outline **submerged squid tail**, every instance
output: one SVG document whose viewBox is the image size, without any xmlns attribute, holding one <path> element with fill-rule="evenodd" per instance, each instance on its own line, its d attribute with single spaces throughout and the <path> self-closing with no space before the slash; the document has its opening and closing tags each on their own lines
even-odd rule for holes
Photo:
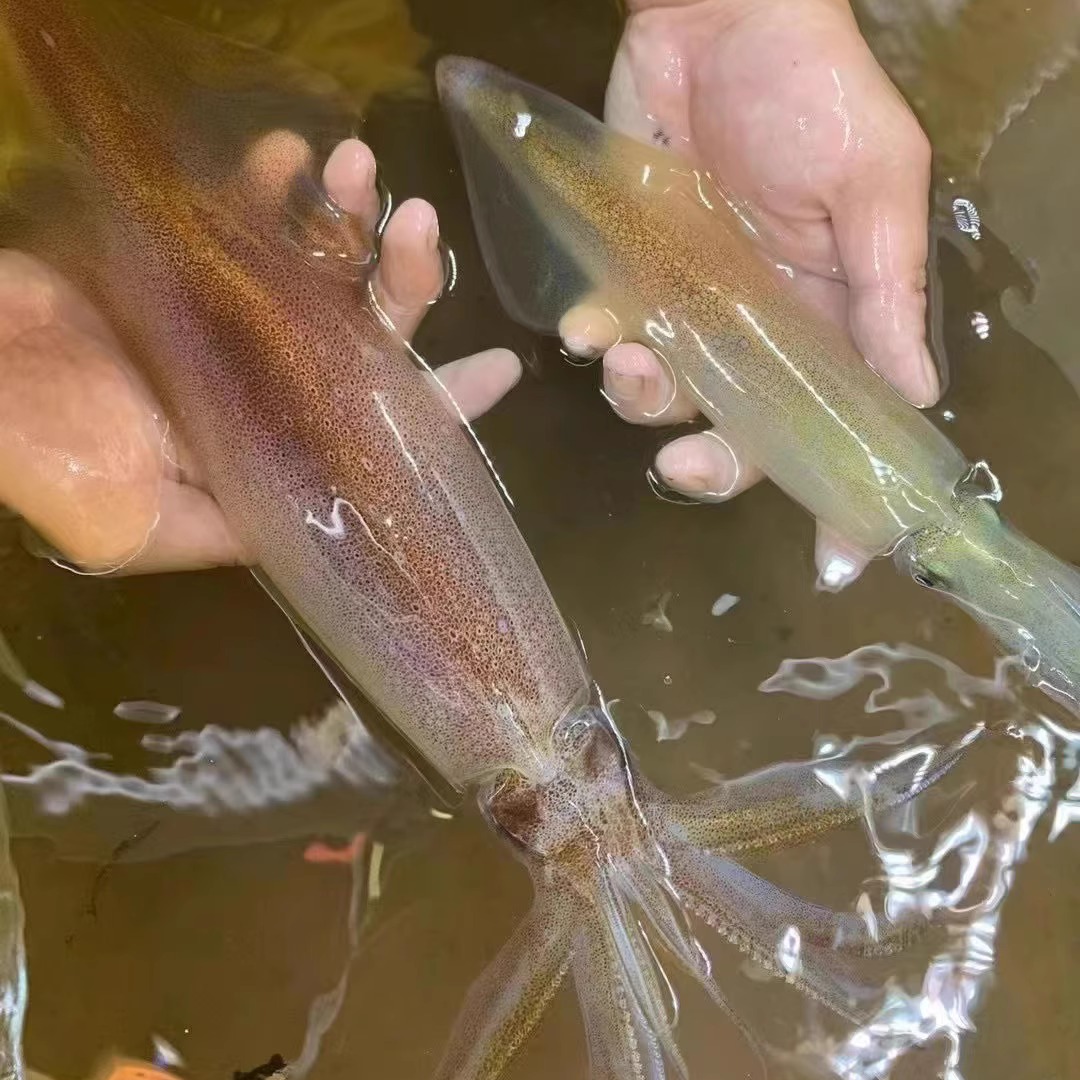
<svg viewBox="0 0 1080 1080">
<path fill-rule="evenodd" d="M 737 863 L 732 854 L 763 851 L 787 842 L 801 843 L 911 798 L 955 765 L 982 730 L 963 720 L 918 733 L 861 742 L 858 752 L 773 767 L 691 798 L 668 797 L 640 775 L 623 742 L 605 718 L 594 714 L 568 724 L 561 766 L 549 780 L 531 780 L 507 772 L 480 796 L 486 815 L 529 868 L 537 894 L 531 912 L 470 991 L 438 1073 L 439 1080 L 494 1080 L 524 1043 L 569 973 L 573 978 L 587 1034 L 591 1080 L 658 1080 L 687 1073 L 675 1036 L 678 1006 L 661 958 L 665 957 L 694 978 L 745 1034 L 715 979 L 712 960 L 694 932 L 695 917 L 773 974 L 793 984 L 850 1022 L 861 1023 L 871 1014 L 881 992 L 864 967 L 868 958 L 896 954 L 929 928 L 928 920 L 891 925 L 885 918 L 832 910 L 794 897 Z M 869 783 L 838 783 L 843 775 L 865 777 Z"/>
</svg>

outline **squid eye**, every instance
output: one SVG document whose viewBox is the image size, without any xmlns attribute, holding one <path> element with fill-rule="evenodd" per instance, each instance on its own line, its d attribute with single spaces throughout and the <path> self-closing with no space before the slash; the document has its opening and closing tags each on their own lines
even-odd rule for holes
<svg viewBox="0 0 1080 1080">
<path fill-rule="evenodd" d="M 942 590 L 945 586 L 945 582 L 942 576 L 933 573 L 924 569 L 919 569 L 912 572 L 913 580 L 921 586 L 931 590 Z"/>
</svg>

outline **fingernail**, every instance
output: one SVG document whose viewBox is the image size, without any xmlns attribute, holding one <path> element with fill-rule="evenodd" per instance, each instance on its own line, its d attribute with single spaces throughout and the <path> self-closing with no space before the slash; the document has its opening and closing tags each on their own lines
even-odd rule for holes
<svg viewBox="0 0 1080 1080">
<path fill-rule="evenodd" d="M 738 475 L 734 467 L 729 468 L 720 467 L 713 471 L 707 472 L 703 471 L 687 474 L 680 486 L 686 491 L 700 497 L 706 497 L 715 501 L 722 501 L 730 497 Z"/>
<path fill-rule="evenodd" d="M 584 360 L 595 360 L 600 354 L 600 350 L 595 347 L 585 334 L 575 334 L 564 336 L 563 341 L 565 350 L 574 357 Z"/>
<path fill-rule="evenodd" d="M 641 376 L 630 376 L 608 370 L 604 372 L 604 380 L 605 390 L 609 397 L 619 404 L 628 404 L 640 396 L 644 381 Z"/>
<path fill-rule="evenodd" d="M 741 476 L 740 464 L 730 446 L 715 434 L 708 441 L 709 466 L 705 482 L 707 486 L 702 493 L 718 501 L 729 497 L 738 484 Z"/>
<path fill-rule="evenodd" d="M 861 569 L 854 559 L 843 553 L 835 552 L 828 557 L 820 571 L 816 587 L 821 591 L 839 592 L 858 577 Z"/>
<path fill-rule="evenodd" d="M 707 493 L 712 485 L 709 477 L 702 473 L 685 474 L 680 478 L 669 477 L 669 482 L 687 492 L 697 495 L 703 495 Z"/>
<path fill-rule="evenodd" d="M 582 359 L 592 359 L 609 350 L 619 339 L 618 328 L 608 314 L 588 304 L 578 304 L 565 313 L 559 323 L 559 333 L 568 352 Z"/>
</svg>

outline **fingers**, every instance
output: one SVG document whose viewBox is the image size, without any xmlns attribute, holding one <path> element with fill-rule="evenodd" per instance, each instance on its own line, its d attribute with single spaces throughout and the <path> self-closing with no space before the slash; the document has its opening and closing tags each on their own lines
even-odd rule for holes
<svg viewBox="0 0 1080 1080">
<path fill-rule="evenodd" d="M 603 364 L 603 393 L 619 415 L 630 422 L 643 424 L 660 425 L 682 422 L 692 418 L 698 411 L 691 399 L 677 392 L 675 382 L 668 368 L 652 350 L 638 343 L 618 344 L 605 354 Z"/>
<path fill-rule="evenodd" d="M 9 251 L 0 253 L 0 463 L 0 502 L 17 511 L 43 536 L 79 565 L 104 570 L 123 563 L 141 549 L 155 523 L 162 470 L 162 440 L 149 392 L 130 374 L 108 327 L 85 298 L 42 263 Z"/>
<path fill-rule="evenodd" d="M 670 370 L 653 350 L 638 343 L 620 343 L 607 350 L 603 362 L 603 393 L 617 413 L 629 422 L 651 425 L 665 425 L 687 421 L 696 416 L 698 410 L 692 398 L 678 391 Z M 720 432 L 714 431 L 685 436 L 666 445 L 656 457 L 656 470 L 667 487 L 687 496 L 704 501 L 723 501 L 736 495 L 761 479 L 763 474 L 743 457 Z M 564 340 L 573 339 L 580 343 L 603 341 L 610 326 L 597 319 L 597 309 L 584 307 L 569 312 L 560 327 Z"/>
<path fill-rule="evenodd" d="M 850 328 L 856 344 L 868 362 L 912 403 L 925 408 L 940 397 L 940 378 L 925 342 L 925 286 L 928 249 L 928 200 L 930 169 L 929 143 L 905 108 L 891 125 L 887 150 L 872 151 L 853 169 L 829 205 L 841 258 L 850 289 Z"/>
<path fill-rule="evenodd" d="M 449 396 L 449 404 L 455 413 L 468 421 L 475 419 L 490 409 L 519 381 L 523 367 L 517 355 L 507 349 L 495 348 L 445 364 L 434 372 L 433 377 Z"/>
<path fill-rule="evenodd" d="M 444 270 L 439 246 L 439 223 L 434 208 L 423 200 L 409 199 L 393 214 L 384 232 L 381 259 L 372 284 L 375 298 L 385 316 L 407 341 L 411 338 L 427 309 L 440 295 L 443 285 Z"/>
<path fill-rule="evenodd" d="M 821 591 L 838 592 L 857 579 L 870 561 L 870 557 L 849 543 L 825 524 L 817 522 L 815 560 L 818 571 L 817 588 Z"/>
<path fill-rule="evenodd" d="M 440 294 L 443 283 L 443 266 L 439 248 L 439 225 L 433 206 L 414 198 L 404 203 L 391 218 L 384 232 L 380 262 L 373 281 L 374 295 L 384 314 L 405 339 L 411 338 L 427 308 Z M 377 168 L 373 154 L 366 144 L 357 139 L 348 139 L 338 144 L 328 158 L 323 171 L 323 182 L 328 196 L 345 212 L 355 216 L 369 232 L 377 225 L 380 209 L 380 200 L 376 184 Z M 289 176 L 295 169 L 297 155 L 306 144 L 291 145 L 285 135 L 263 140 L 253 158 L 257 165 L 256 171 L 265 185 L 274 176 Z"/>
<path fill-rule="evenodd" d="M 444 268 L 439 245 L 439 225 L 435 209 L 424 200 L 412 199 L 402 204 L 391 217 L 383 233 L 380 261 L 372 283 L 375 298 L 387 319 L 407 341 L 411 338 L 428 308 L 440 295 L 444 281 Z M 347 139 L 340 143 L 330 155 L 324 168 L 323 180 L 328 196 L 343 210 L 358 217 L 370 231 L 377 227 L 380 211 L 380 199 L 376 184 L 377 166 L 371 150 L 359 139 Z"/>
<path fill-rule="evenodd" d="M 207 494 L 165 477 L 164 437 L 158 423 L 159 406 L 131 369 L 112 331 L 86 297 L 43 263 L 13 252 L 0 252 L 0 502 L 17 511 L 40 538 L 41 555 L 64 558 L 88 572 L 137 572 L 190 569 L 237 562 L 240 557 L 217 506 Z"/>
<path fill-rule="evenodd" d="M 376 185 L 377 168 L 374 156 L 368 146 L 360 140 L 353 138 L 342 141 L 330 155 L 324 168 L 323 179 L 327 194 L 343 210 L 360 218 L 369 230 L 373 230 L 378 222 L 380 207 L 380 200 Z"/>
<path fill-rule="evenodd" d="M 571 354 L 584 358 L 595 358 L 613 347 L 620 339 L 620 330 L 615 320 L 600 306 L 585 302 L 570 309 L 560 321 L 558 331 L 564 346 Z"/>
<path fill-rule="evenodd" d="M 140 550 L 116 569 L 117 575 L 129 575 L 197 570 L 221 566 L 247 565 L 251 559 L 232 534 L 218 505 L 209 494 L 189 484 L 168 478 L 162 486 L 158 506 L 158 521 Z M 445 365 L 432 375 L 451 397 L 454 413 L 470 421 L 488 410 L 513 387 L 521 375 L 521 363 L 515 354 L 506 349 L 492 349 Z"/>
<path fill-rule="evenodd" d="M 246 154 L 240 176 L 240 187 L 246 190 L 255 203 L 271 208 L 272 213 L 277 214 L 287 198 L 298 173 L 307 167 L 312 157 L 310 143 L 296 132 L 281 129 L 271 131 L 257 139 Z"/>
<path fill-rule="evenodd" d="M 664 483 L 674 490 L 695 499 L 713 502 L 725 501 L 744 491 L 763 477 L 761 471 L 743 459 L 725 438 L 715 430 L 679 438 L 663 447 L 656 457 L 656 469 Z"/>
<path fill-rule="evenodd" d="M 605 96 L 604 119 L 613 128 L 647 143 L 652 143 L 684 151 L 690 147 L 691 124 L 689 113 L 683 42 L 678 28 L 659 11 L 654 19 L 648 14 L 638 14 L 628 21 L 617 50 Z"/>
<path fill-rule="evenodd" d="M 125 576 L 150 573 L 198 570 L 222 566 L 247 565 L 250 561 L 229 530 L 219 506 L 209 494 L 197 488 L 175 481 L 166 481 L 162 486 L 159 503 L 159 518 L 145 545 L 136 556 L 118 568 L 116 574 Z"/>
</svg>

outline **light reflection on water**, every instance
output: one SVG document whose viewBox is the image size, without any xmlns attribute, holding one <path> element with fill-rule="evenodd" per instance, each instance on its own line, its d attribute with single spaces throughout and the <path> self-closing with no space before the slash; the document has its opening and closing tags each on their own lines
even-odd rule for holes
<svg viewBox="0 0 1080 1080">
<path fill-rule="evenodd" d="M 1054 840 L 1075 815 L 1080 739 L 1049 717 L 1033 712 L 1020 700 L 1004 661 L 992 677 L 974 677 L 948 660 L 920 647 L 877 643 L 836 658 L 787 659 L 762 685 L 762 691 L 832 702 L 871 683 L 862 711 L 898 715 L 902 730 L 872 739 L 818 735 L 814 755 L 822 784 L 849 800 L 863 803 L 874 868 L 863 891 L 850 903 L 873 932 L 878 912 L 895 924 L 916 913 L 945 931 L 922 971 L 889 974 L 880 1006 L 870 1021 L 840 1036 L 811 1021 L 795 1025 L 793 1045 L 767 1043 L 771 1060 L 797 1073 L 869 1080 L 887 1077 L 896 1060 L 917 1048 L 936 1047 L 944 1080 L 962 1080 L 963 1042 L 978 1031 L 979 1004 L 992 976 L 1001 916 L 1036 825 L 1049 814 Z M 158 824 L 175 815 L 216 818 L 224 829 L 187 831 L 181 842 L 187 848 L 276 839 L 248 815 L 269 804 L 301 805 L 333 775 L 370 802 L 370 790 L 400 783 L 400 774 L 343 706 L 334 706 L 318 723 L 298 725 L 290 741 L 268 730 L 244 733 L 209 727 L 177 736 L 145 735 L 156 752 L 177 754 L 171 765 L 152 769 L 152 781 L 118 776 L 87 762 L 92 755 L 19 726 L 74 770 L 40 766 L 24 777 L 7 776 L 9 793 L 23 795 L 15 833 L 24 835 L 29 821 L 37 835 L 63 837 L 70 811 L 88 800 L 155 804 Z M 878 779 L 910 756 L 926 753 L 930 762 L 950 725 L 974 746 L 987 725 L 999 768 L 987 769 L 984 760 L 964 777 L 943 817 L 939 806 L 925 813 L 920 799 L 881 814 L 871 806 Z M 361 845 L 352 863 L 346 950 L 336 984 L 312 1001 L 302 1050 L 294 1057 L 294 1076 L 306 1076 L 317 1063 L 320 1044 L 341 1018 L 368 905 L 380 890 L 371 855 L 382 841 Z M 796 972 L 801 964 L 799 930 L 791 926 L 776 944 L 785 969 Z M 68 835 L 67 855 L 84 858 L 101 844 L 91 815 L 84 850 Z M 130 850 L 135 859 L 159 859 L 184 849 L 159 838 L 148 850 Z"/>
<path fill-rule="evenodd" d="M 957 709 L 930 691 L 882 702 L 893 686 L 896 665 L 928 663 L 940 668 L 958 705 L 981 712 L 986 699 L 1006 704 L 1011 715 L 1000 724 L 1000 734 L 1017 743 L 1011 774 L 985 792 L 980 804 L 929 831 L 933 846 L 923 857 L 903 844 L 888 841 L 869 814 L 867 828 L 882 874 L 885 911 L 894 917 L 909 909 L 952 914 L 948 945 L 933 956 L 915 995 L 893 986 L 876 1016 L 839 1043 L 803 1040 L 791 1061 L 817 1057 L 844 1080 L 872 1080 L 888 1076 L 896 1059 L 911 1050 L 940 1040 L 946 1046 L 939 1074 L 946 1080 L 962 1080 L 963 1041 L 978 1030 L 978 1007 L 994 976 L 996 942 L 1002 913 L 1036 827 L 1049 814 L 1051 841 L 1074 816 L 1080 737 L 1046 716 L 1026 713 L 1007 683 L 1008 662 L 1000 662 L 994 679 L 972 677 L 948 661 L 919 648 L 877 644 L 834 659 L 787 660 L 761 688 L 769 692 L 786 691 L 822 701 L 835 699 L 869 677 L 879 682 L 866 699 L 865 711 L 896 710 L 913 726 L 942 724 L 956 715 Z M 956 863 L 955 884 L 949 890 L 941 887 L 951 861 Z M 1055 799 L 1055 792 L 1071 780 L 1073 787 Z"/>
</svg>

